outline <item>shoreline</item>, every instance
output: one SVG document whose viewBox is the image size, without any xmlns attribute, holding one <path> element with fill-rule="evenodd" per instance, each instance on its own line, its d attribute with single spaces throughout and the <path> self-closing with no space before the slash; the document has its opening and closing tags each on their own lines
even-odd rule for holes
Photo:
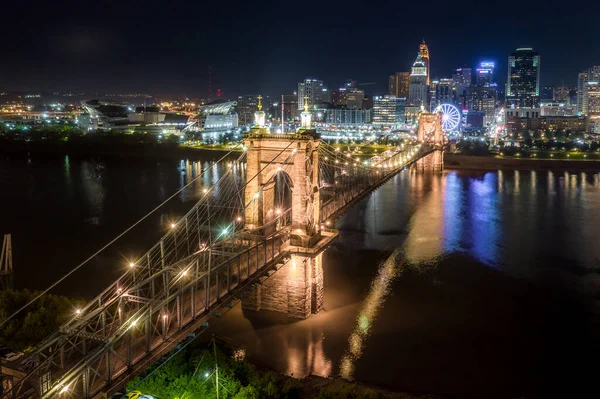
<svg viewBox="0 0 600 399">
<path fill-rule="evenodd" d="M 539 159 L 524 158 L 522 159 L 498 157 L 494 156 L 476 156 L 452 154 L 444 154 L 444 169 L 467 170 L 483 170 L 487 171 L 494 170 L 534 170 L 547 171 L 551 170 L 578 171 L 600 171 L 600 160 L 579 160 L 549 159 L 545 158 Z"/>
</svg>

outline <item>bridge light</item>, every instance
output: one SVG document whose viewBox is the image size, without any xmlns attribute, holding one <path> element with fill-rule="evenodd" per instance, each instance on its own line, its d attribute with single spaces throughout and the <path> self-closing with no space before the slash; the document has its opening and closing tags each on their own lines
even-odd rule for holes
<svg viewBox="0 0 600 399">
<path fill-rule="evenodd" d="M 75 310 L 75 313 L 78 315 L 80 315 L 82 311 L 82 310 L 78 308 L 78 309 Z"/>
<path fill-rule="evenodd" d="M 187 270 L 183 270 L 182 272 L 182 276 L 187 276 L 188 271 Z"/>
<path fill-rule="evenodd" d="M 277 208 L 279 209 L 276 209 L 276 213 L 277 215 L 281 214 L 281 209 Z"/>
<path fill-rule="evenodd" d="M 176 224 L 175 226 L 175 223 L 171 223 L 170 227 L 171 225 L 171 228 L 175 228 Z"/>
<path fill-rule="evenodd" d="M 210 375 L 209 371 L 206 371 L 204 374 L 205 378 L 208 378 Z"/>
<path fill-rule="evenodd" d="M 237 222 L 241 222 L 242 219 L 241 216 L 237 216 L 236 220 Z"/>
<path fill-rule="evenodd" d="M 70 384 L 68 384 L 64 386 L 59 392 L 59 394 L 61 394 L 65 393 L 69 390 Z"/>
<path fill-rule="evenodd" d="M 130 262 L 129 265 L 130 268 L 132 268 L 136 265 L 135 264 L 134 262 Z"/>
</svg>

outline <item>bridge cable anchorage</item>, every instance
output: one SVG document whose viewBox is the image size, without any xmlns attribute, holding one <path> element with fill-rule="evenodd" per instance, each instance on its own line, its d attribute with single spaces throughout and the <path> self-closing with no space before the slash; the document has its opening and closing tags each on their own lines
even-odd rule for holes
<svg viewBox="0 0 600 399">
<path fill-rule="evenodd" d="M 159 270 L 151 266 L 151 250 L 140 260 L 131 263 L 128 271 L 82 310 L 78 310 L 76 317 L 62 325 L 60 331 L 52 335 L 35 350 L 45 359 L 18 384 L 21 385 L 45 366 L 55 364 L 59 353 L 68 360 L 78 343 L 91 345 L 82 359 L 75 358 L 75 364 L 68 368 L 67 379 L 64 374 L 45 396 L 73 383 L 86 369 L 91 369 L 93 362 L 109 351 L 118 339 L 134 326 L 147 321 L 148 314 L 152 315 L 152 307 L 163 308 L 180 292 L 171 293 L 172 288 L 177 286 L 187 272 L 193 278 L 194 274 L 189 265 L 193 263 L 185 260 L 207 251 L 205 250 L 184 253 L 188 256 L 180 260 L 174 259 L 170 265 Z M 199 227 L 200 219 L 195 219 L 196 224 L 188 223 L 191 216 L 196 215 L 200 204 L 208 209 L 202 220 L 214 218 L 217 213 L 223 215 L 224 210 L 231 221 L 237 206 L 228 206 L 232 203 L 241 205 L 244 209 L 251 205 L 240 203 L 234 192 L 243 192 L 248 183 L 255 179 L 266 168 L 275 162 L 279 156 L 295 143 L 292 142 L 262 168 L 259 173 L 240 185 L 240 178 L 232 172 L 236 168 L 243 174 L 243 165 L 237 168 L 241 163 L 242 155 L 236 164 L 231 166 L 224 175 L 211 189 L 206 191 L 198 203 L 161 239 L 160 244 L 167 241 L 175 244 L 166 254 L 161 251 L 163 256 L 173 252 L 177 255 L 178 246 L 176 242 L 177 232 L 185 227 L 191 226 L 200 237 Z M 174 274 L 159 295 L 151 301 L 144 301 L 143 291 L 148 283 L 160 276 Z M 137 308 L 125 318 L 121 313 L 121 306 L 134 303 Z M 208 243 L 210 249 L 218 250 L 218 245 L 226 241 L 227 237 L 217 237 Z M 224 195 L 224 203 L 220 204 L 210 200 L 212 190 Z M 294 151 L 284 162 L 281 170 L 293 168 Z M 133 292 L 134 301 L 128 301 L 129 292 Z M 289 213 L 287 209 L 277 219 L 285 217 Z M 144 260 L 148 259 L 147 267 L 141 267 Z M 39 351 L 49 348 L 49 353 L 44 354 Z M 180 291 L 189 287 L 193 283 L 189 282 Z M 269 183 L 275 178 L 275 174 L 265 183 Z M 196 272 L 196 278 L 202 278 L 206 273 L 201 276 Z M 153 248 L 165 248 L 157 244 Z M 135 275 L 139 268 L 141 274 Z M 112 308 L 113 314 L 107 314 Z M 235 225 L 231 231 L 235 233 Z"/>
</svg>

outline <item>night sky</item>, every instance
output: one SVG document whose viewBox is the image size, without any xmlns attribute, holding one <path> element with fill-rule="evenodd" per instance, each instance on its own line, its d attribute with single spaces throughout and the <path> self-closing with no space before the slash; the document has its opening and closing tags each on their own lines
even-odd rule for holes
<svg viewBox="0 0 600 399">
<path fill-rule="evenodd" d="M 207 66 L 213 66 L 213 91 L 220 87 L 225 97 L 258 93 L 276 95 L 294 92 L 297 81 L 307 77 L 321 78 L 330 89 L 337 87 L 348 78 L 377 85 L 365 87 L 370 94 L 385 93 L 388 75 L 396 71 L 409 70 L 422 38 L 430 45 L 432 77 L 449 77 L 455 68 L 466 65 L 473 67 L 481 60 L 496 60 L 500 86 L 504 85 L 507 56 L 517 47 L 531 46 L 541 54 L 541 84 L 567 84 L 575 87 L 578 72 L 600 62 L 597 19 L 600 12 L 600 1 L 570 2 L 556 0 L 512 2 L 471 1 L 423 1 L 272 2 L 195 1 L 191 2 L 121 1 L 85 1 L 67 2 L 59 1 L 14 1 L 4 6 L 0 26 L 3 51 L 0 60 L 0 90 L 59 91 L 137 92 L 183 96 L 207 96 Z"/>
</svg>

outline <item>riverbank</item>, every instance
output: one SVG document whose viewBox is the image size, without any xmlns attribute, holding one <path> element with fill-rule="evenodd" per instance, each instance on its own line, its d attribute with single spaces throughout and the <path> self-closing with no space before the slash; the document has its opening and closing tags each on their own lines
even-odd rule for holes
<svg viewBox="0 0 600 399">
<path fill-rule="evenodd" d="M 480 170 L 553 170 L 580 171 L 600 171 L 600 160 L 572 160 L 560 159 L 555 160 L 551 159 L 515 158 L 509 158 L 498 156 L 475 156 L 452 154 L 446 153 L 444 156 L 444 169 L 451 169 Z"/>
<path fill-rule="evenodd" d="M 338 378 L 326 378 L 314 376 L 298 379 L 278 373 L 268 368 L 258 366 L 249 360 L 244 349 L 232 347 L 214 338 L 207 342 L 194 342 L 177 353 L 166 354 L 164 362 L 159 361 L 143 375 L 131 381 L 127 386 L 128 390 L 137 390 L 155 397 L 187 398 L 194 397 L 216 397 L 217 389 L 226 397 L 241 398 L 286 398 L 309 399 L 349 398 L 414 399 L 442 399 L 437 396 L 388 391 L 351 382 Z"/>
</svg>

